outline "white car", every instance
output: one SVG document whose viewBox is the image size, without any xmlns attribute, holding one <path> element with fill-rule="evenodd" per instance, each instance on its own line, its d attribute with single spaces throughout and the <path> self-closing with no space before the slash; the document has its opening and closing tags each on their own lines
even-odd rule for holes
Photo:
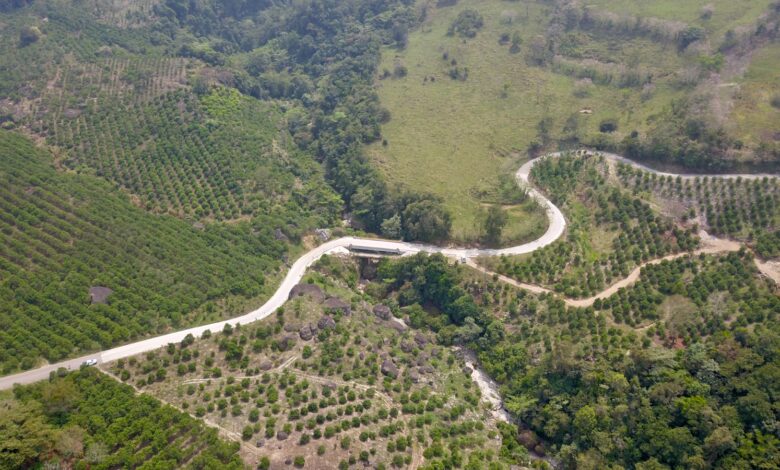
<svg viewBox="0 0 780 470">
<path fill-rule="evenodd" d="M 89 359 L 81 363 L 85 366 L 92 366 L 97 364 L 97 359 Z"/>
</svg>

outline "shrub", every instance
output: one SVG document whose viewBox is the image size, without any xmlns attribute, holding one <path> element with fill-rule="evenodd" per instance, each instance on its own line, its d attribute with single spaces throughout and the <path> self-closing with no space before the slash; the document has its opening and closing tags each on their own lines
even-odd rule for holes
<svg viewBox="0 0 780 470">
<path fill-rule="evenodd" d="M 606 119 L 600 122 L 599 128 L 600 132 L 605 133 L 610 133 L 615 132 L 618 128 L 617 122 L 613 119 Z"/>
<path fill-rule="evenodd" d="M 452 35 L 457 34 L 462 37 L 466 37 L 470 38 L 475 37 L 477 32 L 484 24 L 483 18 L 480 13 L 472 9 L 467 9 L 458 14 L 456 18 L 450 26 L 448 30 L 448 35 Z"/>
</svg>

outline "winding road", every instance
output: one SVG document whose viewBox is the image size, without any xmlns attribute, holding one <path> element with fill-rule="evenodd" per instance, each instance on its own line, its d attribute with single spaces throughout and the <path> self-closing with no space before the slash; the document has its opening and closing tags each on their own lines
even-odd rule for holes
<svg viewBox="0 0 780 470">
<path fill-rule="evenodd" d="M 459 248 L 354 237 L 345 237 L 329 241 L 305 253 L 293 263 L 277 290 L 265 304 L 253 311 L 232 319 L 195 327 L 135 342 L 114 348 L 0 378 L 0 390 L 12 388 L 15 383 L 26 384 L 46 379 L 59 368 L 76 369 L 85 361 L 93 359 L 100 363 L 108 362 L 164 347 L 169 343 L 179 343 L 189 334 L 199 338 L 207 329 L 213 332 L 222 330 L 226 324 L 245 324 L 266 318 L 286 302 L 293 287 L 300 282 L 308 267 L 325 254 L 352 249 L 373 249 L 407 255 L 423 252 L 438 253 L 469 262 L 474 258 L 480 256 L 515 255 L 529 253 L 552 243 L 562 236 L 566 227 L 566 221 L 561 211 L 539 191 L 531 186 L 529 180 L 530 172 L 535 163 L 545 158 L 559 157 L 563 152 L 555 152 L 531 160 L 522 165 L 515 175 L 518 183 L 527 189 L 530 196 L 539 202 L 546 211 L 550 223 L 545 233 L 538 239 L 521 245 L 500 249 Z M 598 153 L 608 159 L 621 162 L 664 176 L 673 174 L 659 172 L 636 163 L 621 156 L 602 152 Z M 772 177 L 777 175 L 679 175 L 686 178 L 701 177 L 749 178 Z"/>
</svg>

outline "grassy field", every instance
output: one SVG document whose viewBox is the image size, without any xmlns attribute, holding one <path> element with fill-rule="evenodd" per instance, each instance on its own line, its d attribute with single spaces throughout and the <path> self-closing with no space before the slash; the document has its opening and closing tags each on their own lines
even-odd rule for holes
<svg viewBox="0 0 780 470">
<path fill-rule="evenodd" d="M 751 24 L 766 10 L 769 2 L 681 2 L 659 1 L 637 4 L 633 1 L 595 2 L 593 11 L 625 13 L 700 26 L 708 32 L 708 43 L 679 54 L 674 41 L 657 41 L 637 34 L 620 36 L 617 32 L 574 29 L 565 33 L 555 59 L 581 70 L 585 67 L 612 71 L 616 77 L 628 70 L 639 70 L 652 77 L 650 85 L 618 86 L 617 79 L 608 84 L 594 83 L 555 71 L 553 66 L 539 67 L 528 64 L 532 43 L 544 34 L 550 20 L 550 8 L 538 3 L 515 4 L 494 0 L 483 1 L 462 0 L 456 6 L 436 8 L 433 2 L 419 4 L 428 11 L 424 24 L 410 35 L 406 50 L 385 49 L 377 82 L 382 105 L 388 108 L 393 118 L 382 129 L 384 141 L 368 147 L 369 154 L 389 179 L 441 195 L 454 216 L 454 235 L 462 240 L 474 237 L 480 202 L 473 189 L 495 185 L 499 174 L 509 174 L 529 157 L 528 150 L 533 141 L 544 145 L 545 151 L 605 137 L 617 143 L 634 131 L 646 136 L 668 114 L 672 101 L 691 95 L 705 95 L 712 92 L 704 81 L 700 87 L 682 86 L 688 72 L 698 66 L 701 57 L 715 52 L 727 30 Z M 772 136 L 778 111 L 768 103 L 778 86 L 773 67 L 780 49 L 771 45 L 758 49 L 743 79 L 737 78 L 739 65 L 730 65 L 723 73 L 742 87 L 735 90 L 735 83 L 720 83 L 717 116 L 735 136 L 753 148 Z M 484 25 L 472 39 L 446 35 L 449 27 L 458 14 L 467 9 L 476 9 L 484 18 Z M 512 53 L 506 39 L 517 33 L 522 40 L 519 52 Z M 600 124 L 606 120 L 616 121 L 617 131 L 601 135 Z M 710 19 L 700 18 L 704 4 L 713 4 Z M 540 121 L 546 120 L 547 136 L 539 132 Z M 533 216 L 516 216 L 533 226 Z M 453 68 L 458 70 L 462 78 L 449 78 Z"/>
<path fill-rule="evenodd" d="M 647 118 L 662 109 L 676 92 L 662 84 L 644 101 L 637 90 L 603 86 L 589 86 L 581 98 L 574 96 L 576 79 L 525 64 L 525 48 L 544 27 L 537 20 L 543 16 L 540 5 L 529 3 L 527 11 L 524 6 L 497 1 L 464 1 L 453 7 L 432 10 L 422 28 L 410 35 L 407 50 L 387 49 L 380 69 L 394 70 L 396 63 L 405 66 L 409 74 L 402 78 L 387 78 L 377 83 L 381 100 L 393 117 L 382 129 L 387 145 L 377 144 L 369 148 L 370 155 L 390 180 L 403 182 L 416 189 L 427 190 L 444 197 L 455 218 L 454 233 L 458 239 L 472 236 L 480 202 L 470 195 L 470 189 L 496 183 L 499 174 L 513 172 L 527 157 L 527 148 L 538 136 L 537 124 L 545 117 L 552 118 L 551 139 L 560 137 L 567 119 L 571 118 L 578 128 L 573 132 L 580 135 L 597 132 L 600 121 L 609 118 L 619 121 L 619 130 L 642 128 Z M 587 55 L 602 56 L 612 53 L 627 59 L 652 55 L 665 69 L 677 64 L 673 54 L 664 54 L 664 47 L 642 39 L 623 41 L 588 41 Z M 472 40 L 447 35 L 447 28 L 460 11 L 476 7 L 483 16 L 485 25 Z M 518 54 L 509 53 L 509 45 L 498 44 L 501 34 L 519 32 L 524 41 Z M 454 59 L 457 67 L 469 69 L 466 81 L 451 79 L 448 74 Z M 509 12 L 517 17 L 511 24 L 504 24 L 501 19 Z M 538 215 L 518 217 L 533 225 Z"/>
<path fill-rule="evenodd" d="M 747 143 L 755 143 L 759 140 L 773 140 L 778 131 L 778 122 L 780 122 L 780 108 L 772 107 L 771 100 L 776 96 L 780 96 L 780 75 L 777 70 L 777 65 L 780 61 L 780 44 L 770 44 L 756 52 L 743 78 L 738 81 L 731 117 L 731 123 L 735 133 L 745 139 Z"/>
<path fill-rule="evenodd" d="M 699 26 L 716 35 L 722 35 L 728 30 L 753 23 L 771 4 L 771 0 L 688 0 L 684 1 L 672 0 L 659 0 L 639 2 L 635 0 L 595 0 L 587 4 L 595 9 L 609 11 L 619 14 L 629 14 L 634 16 L 651 17 L 683 22 Z M 711 10 L 711 16 L 707 17 L 703 13 L 707 10 Z"/>
</svg>

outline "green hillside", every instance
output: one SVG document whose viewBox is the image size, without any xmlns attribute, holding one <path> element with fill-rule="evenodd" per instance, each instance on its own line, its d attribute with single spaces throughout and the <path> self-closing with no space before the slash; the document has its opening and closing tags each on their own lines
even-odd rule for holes
<svg viewBox="0 0 780 470">
<path fill-rule="evenodd" d="M 771 171 L 780 161 L 775 138 L 780 111 L 770 103 L 780 90 L 771 68 L 778 11 L 772 2 L 749 2 L 744 6 L 734 2 L 592 2 L 585 5 L 569 1 L 519 2 L 462 0 L 458 2 L 418 1 L 417 8 L 424 20 L 409 36 L 406 48 L 384 48 L 376 84 L 382 104 L 390 110 L 391 120 L 382 127 L 383 140 L 371 145 L 367 151 L 386 177 L 442 196 L 455 217 L 455 234 L 462 235 L 472 232 L 481 202 L 478 189 L 497 185 L 498 177 L 518 167 L 525 160 L 544 151 L 584 146 L 623 152 L 634 158 L 701 171 L 717 171 L 762 165 Z M 469 11 L 477 12 L 482 24 L 469 35 L 448 33 L 460 15 Z"/>
<path fill-rule="evenodd" d="M 5 391 L 0 397 L 0 438 L 3 444 L 0 454 L 0 465 L 4 468 L 38 468 L 45 464 L 66 468 L 108 469 L 113 468 L 213 468 L 236 469 L 245 468 L 238 453 L 238 445 L 222 440 L 215 429 L 208 428 L 198 420 L 148 396 L 137 396 L 131 387 L 121 384 L 94 370 L 87 369 L 57 377 L 49 382 L 17 388 L 12 395 Z"/>
<path fill-rule="evenodd" d="M 112 186 L 91 176 L 56 171 L 50 154 L 21 137 L 3 130 L 0 134 L 0 278 L 0 316 L 5 327 L 0 333 L 0 363 L 5 373 L 34 366 L 42 359 L 54 361 L 190 324 L 243 312 L 248 302 L 274 289 L 276 273 L 283 256 L 292 250 L 289 245 L 274 238 L 274 229 L 288 220 L 269 217 L 237 224 L 199 228 L 174 218 L 150 214 L 132 205 L 128 197 L 112 190 Z M 90 287 L 105 286 L 112 290 L 105 304 L 90 303 Z"/>
</svg>

